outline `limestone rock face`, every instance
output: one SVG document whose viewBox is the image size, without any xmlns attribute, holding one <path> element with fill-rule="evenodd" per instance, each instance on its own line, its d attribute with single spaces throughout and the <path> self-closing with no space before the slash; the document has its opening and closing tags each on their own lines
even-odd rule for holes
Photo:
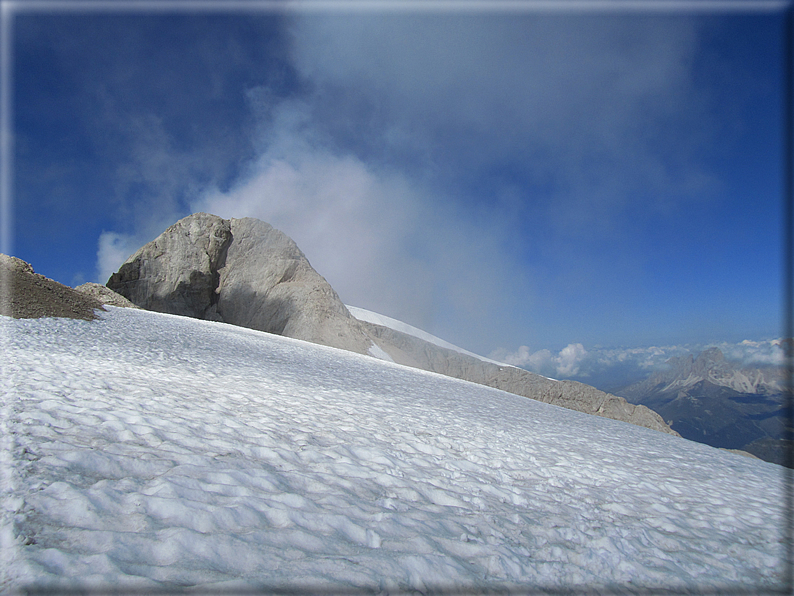
<svg viewBox="0 0 794 596">
<path fill-rule="evenodd" d="M 253 218 L 231 219 L 231 239 L 226 257 L 226 264 L 220 271 L 217 312 L 225 322 L 365 354 L 372 344 L 358 321 L 352 317 L 330 284 L 312 268 L 308 260 L 291 238 L 266 223 Z"/>
<path fill-rule="evenodd" d="M 198 213 L 178 221 L 154 240 L 141 248 L 112 275 L 107 283 L 107 287 L 144 309 L 199 318 L 203 318 L 217 301 L 218 269 L 224 265 L 227 247 L 231 240 L 230 223 L 214 215 Z"/>
<path fill-rule="evenodd" d="M 225 220 L 214 215 L 198 213 L 182 219 L 135 253 L 109 279 L 106 286 L 144 309 L 224 322 L 366 354 L 372 343 L 357 320 L 353 318 L 328 282 L 312 268 L 305 256 L 291 239 L 265 222 L 251 218 Z"/>
</svg>

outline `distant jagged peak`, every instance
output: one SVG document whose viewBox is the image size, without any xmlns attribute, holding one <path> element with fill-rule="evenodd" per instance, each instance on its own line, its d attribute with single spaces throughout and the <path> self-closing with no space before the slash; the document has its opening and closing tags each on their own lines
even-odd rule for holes
<svg viewBox="0 0 794 596">
<path fill-rule="evenodd" d="M 692 368 L 692 372 L 697 375 L 705 378 L 727 374 L 736 369 L 732 364 L 725 360 L 724 355 L 720 349 L 716 347 L 710 347 L 700 353 L 695 359 Z"/>
<path fill-rule="evenodd" d="M 643 392 L 653 391 L 664 392 L 691 387 L 699 383 L 706 382 L 717 386 L 729 388 L 741 393 L 765 393 L 782 391 L 783 383 L 781 371 L 773 368 L 759 368 L 745 367 L 740 364 L 728 361 L 723 353 L 718 347 L 712 346 L 695 355 L 691 353 L 685 356 L 672 357 L 666 361 L 667 368 L 654 374 L 645 381 L 640 383 Z M 632 387 L 632 392 L 638 388 Z"/>
<path fill-rule="evenodd" d="M 723 352 L 719 348 L 715 347 L 709 347 L 701 352 L 696 358 L 695 362 L 704 362 L 714 363 L 724 361 L 725 359 Z"/>
<path fill-rule="evenodd" d="M 705 373 L 714 367 L 720 365 L 730 365 L 725 359 L 723 352 L 718 347 L 709 347 L 696 355 L 691 353 L 684 356 L 673 356 L 666 361 L 667 368 L 662 374 L 666 377 L 672 377 L 672 378 L 689 375 L 694 372 L 697 374 Z"/>
</svg>

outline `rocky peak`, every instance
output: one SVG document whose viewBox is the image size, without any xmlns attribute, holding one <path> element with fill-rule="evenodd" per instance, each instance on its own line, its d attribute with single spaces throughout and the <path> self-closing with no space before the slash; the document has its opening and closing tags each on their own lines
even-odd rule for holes
<svg viewBox="0 0 794 596">
<path fill-rule="evenodd" d="M 180 220 L 133 254 L 108 281 L 106 286 L 144 309 L 223 322 L 359 352 L 365 354 L 372 344 L 326 280 L 316 273 L 293 240 L 265 222 L 251 218 L 226 220 L 208 213 L 196 213 Z"/>
<path fill-rule="evenodd" d="M 216 292 L 219 280 L 218 270 L 225 265 L 226 252 L 232 237 L 230 221 L 205 213 L 197 213 L 178 221 L 159 236 L 132 255 L 108 281 L 107 287 L 145 309 L 205 319 L 218 299 Z"/>
<path fill-rule="evenodd" d="M 696 375 L 703 378 L 709 378 L 711 371 L 727 372 L 731 367 L 729 363 L 725 361 L 723 353 L 717 347 L 712 347 L 702 351 L 694 361 L 691 372 Z"/>
<path fill-rule="evenodd" d="M 751 394 L 783 391 L 782 372 L 775 368 L 746 368 L 728 361 L 718 347 L 710 347 L 696 356 L 692 354 L 668 359 L 666 369 L 655 373 L 645 380 L 623 389 L 618 393 L 636 400 L 648 394 L 682 390 L 687 391 L 695 385 L 706 383 L 714 386 L 730 388 L 738 392 Z"/>
<path fill-rule="evenodd" d="M 674 356 L 665 361 L 666 369 L 655 374 L 654 376 L 660 379 L 671 379 L 682 374 L 687 375 L 692 371 L 694 365 L 695 359 L 691 353 L 686 356 L 678 357 L 679 356 Z"/>
</svg>

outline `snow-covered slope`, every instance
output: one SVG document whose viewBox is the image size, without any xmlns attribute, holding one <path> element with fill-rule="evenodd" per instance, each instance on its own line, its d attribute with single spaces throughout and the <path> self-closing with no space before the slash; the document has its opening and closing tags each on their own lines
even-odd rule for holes
<svg viewBox="0 0 794 596">
<path fill-rule="evenodd" d="M 386 594 L 409 590 L 461 592 L 577 586 L 642 593 L 644 588 L 757 590 L 779 586 L 784 522 L 782 468 L 629 424 L 578 413 L 489 388 L 331 348 L 223 324 L 143 311 L 112 308 L 97 321 L 1 319 L 3 387 L 2 588 L 116 586 L 139 590 L 200 585 L 208 591 L 275 588 L 343 593 L 358 588 Z"/>
<path fill-rule="evenodd" d="M 417 338 L 437 346 L 448 349 L 488 362 L 502 366 L 510 366 L 510 365 L 493 360 L 484 357 L 465 350 L 420 329 L 393 318 L 360 308 L 347 305 L 345 305 L 353 317 L 361 321 L 383 326 Z"/>
</svg>

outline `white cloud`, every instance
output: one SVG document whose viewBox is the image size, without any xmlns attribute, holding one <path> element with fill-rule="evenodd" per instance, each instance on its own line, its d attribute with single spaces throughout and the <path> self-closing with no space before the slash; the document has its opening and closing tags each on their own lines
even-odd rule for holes
<svg viewBox="0 0 794 596">
<path fill-rule="evenodd" d="M 141 246 L 140 241 L 132 236 L 105 231 L 103 231 L 98 241 L 97 262 L 97 278 L 98 283 L 105 284 L 109 278 L 126 260 L 130 256 Z"/>
<path fill-rule="evenodd" d="M 520 346 L 516 352 L 510 353 L 504 350 L 498 350 L 491 353 L 490 358 L 515 366 L 521 367 L 541 374 L 555 376 L 562 378 L 576 376 L 579 372 L 581 364 L 588 358 L 589 354 L 581 343 L 567 345 L 555 355 L 549 349 L 543 349 L 532 352 L 528 346 Z"/>
<path fill-rule="evenodd" d="M 670 358 L 691 354 L 695 356 L 709 347 L 718 347 L 729 362 L 746 367 L 781 366 L 785 364 L 784 342 L 780 339 L 746 340 L 734 343 L 696 344 L 626 348 L 612 348 L 594 347 L 586 350 L 581 343 L 570 344 L 556 353 L 546 349 L 534 351 L 524 344 L 513 352 L 502 349 L 492 352 L 488 357 L 541 374 L 563 378 L 575 378 L 608 389 L 623 386 L 663 369 Z"/>
<path fill-rule="evenodd" d="M 295 240 L 318 271 L 329 280 L 345 301 L 369 306 L 389 297 L 379 290 L 383 283 L 393 283 L 395 276 L 406 282 L 406 268 L 414 270 L 413 280 L 400 293 L 420 295 L 422 287 L 428 285 L 427 272 L 423 273 L 420 259 L 403 260 L 405 251 L 401 245 L 410 231 L 418 226 L 415 221 L 419 202 L 399 177 L 380 176 L 354 157 L 333 155 L 327 151 L 304 149 L 285 158 L 275 158 L 276 151 L 268 152 L 258 161 L 250 178 L 224 193 L 216 190 L 207 194 L 192 206 L 194 211 L 206 211 L 225 217 L 257 217 L 283 231 Z"/>
<path fill-rule="evenodd" d="M 272 120 L 261 132 L 268 142 L 245 178 L 225 192 L 215 188 L 205 193 L 192 203 L 191 210 L 211 212 L 226 218 L 250 216 L 266 221 L 294 239 L 317 271 L 327 279 L 346 303 L 372 309 L 435 332 L 442 318 L 474 321 L 468 330 L 482 332 L 481 325 L 487 325 L 484 314 L 502 310 L 499 305 L 515 293 L 510 286 L 519 278 L 510 271 L 510 257 L 500 249 L 498 239 L 503 236 L 498 217 L 481 219 L 476 226 L 439 206 L 439 196 L 396 170 L 367 163 L 355 155 L 330 148 L 311 124 L 311 117 L 304 102 L 285 101 L 272 108 Z M 446 337 L 455 342 L 461 337 Z"/>
<path fill-rule="evenodd" d="M 294 62 L 304 77 L 321 90 L 325 103 L 314 108 L 329 131 L 350 126 L 355 114 L 367 109 L 368 121 L 358 123 L 365 135 L 408 145 L 402 150 L 426 155 L 443 171 L 449 159 L 474 172 L 496 167 L 517 167 L 542 184 L 553 185 L 554 208 L 548 214 L 550 223 L 573 233 L 609 225 L 616 210 L 639 199 L 638 194 L 664 190 L 654 203 L 668 204 L 676 193 L 690 190 L 708 180 L 689 156 L 696 138 L 691 123 L 704 124 L 704 97 L 693 92 L 690 60 L 698 41 L 692 19 L 514 16 L 472 15 L 416 16 L 375 14 L 339 17 L 309 17 L 296 20 L 292 28 Z M 398 141 L 388 132 L 399 130 Z"/>
<path fill-rule="evenodd" d="M 121 178 L 131 189 L 142 183 L 146 200 L 137 201 L 131 227 L 134 238 L 150 240 L 176 218 L 181 203 L 226 217 L 252 216 L 263 219 L 291 236 L 346 302 L 402 319 L 474 351 L 490 350 L 498 337 L 515 336 L 522 313 L 531 312 L 539 287 L 525 253 L 508 248 L 513 244 L 529 243 L 535 229 L 550 240 L 543 253 L 552 256 L 549 265 L 576 277 L 586 255 L 572 255 L 566 237 L 607 227 L 637 189 L 665 188 L 665 198 L 687 185 L 697 167 L 688 165 L 691 130 L 671 125 L 673 116 L 702 117 L 701 107 L 691 88 L 691 57 L 698 38 L 691 20 L 477 16 L 372 14 L 337 16 L 317 13 L 289 17 L 289 58 L 302 79 L 287 100 L 265 85 L 247 90 L 247 101 L 256 124 L 249 132 L 257 155 L 232 185 L 221 176 L 221 189 L 198 191 L 184 180 L 200 180 L 197 171 L 212 167 L 211 154 L 178 150 L 156 117 L 131 124 L 136 142 L 129 170 Z M 564 353 L 527 355 L 534 366 L 581 374 L 589 356 L 573 348 Z M 104 236 L 100 241 L 103 275 L 121 250 L 119 236 Z M 516 172 L 518 183 L 491 180 L 474 190 L 471 181 L 495 170 Z M 527 191 L 534 184 L 548 191 L 546 196 Z"/>
<path fill-rule="evenodd" d="M 588 354 L 581 343 L 570 344 L 561 350 L 559 354 L 555 359 L 557 367 L 557 375 L 563 377 L 575 376 L 579 372 L 579 368 L 582 360 L 586 358 Z"/>
<path fill-rule="evenodd" d="M 290 235 L 346 301 L 408 321 L 475 351 L 491 343 L 495 328 L 514 328 L 520 312 L 532 308 L 535 294 L 526 256 L 507 248 L 511 242 L 523 242 L 529 226 L 556 227 L 555 246 L 544 247 L 569 271 L 578 263 L 557 234 L 579 234 L 607 226 L 631 195 L 629 188 L 663 187 L 668 198 L 684 179 L 665 159 L 684 163 L 691 132 L 670 125 L 671 116 L 701 112 L 690 88 L 690 58 L 698 38 L 690 20 L 520 17 L 448 15 L 403 15 L 370 13 L 346 16 L 313 14 L 290 17 L 289 57 L 302 79 L 302 93 L 281 100 L 266 86 L 248 90 L 249 107 L 259 120 L 252 136 L 259 155 L 245 176 L 227 190 L 204 193 L 190 207 L 228 217 L 248 215 L 263 219 Z M 495 169 L 515 169 L 522 183 L 492 182 L 474 192 L 471 181 Z M 572 352 L 557 356 L 562 371 L 575 371 L 583 354 Z M 527 196 L 525 178 L 550 190 L 551 196 Z M 658 151 L 660 138 L 676 150 L 662 156 Z"/>
<path fill-rule="evenodd" d="M 782 339 L 769 339 L 760 341 L 744 340 L 736 344 L 723 343 L 715 344 L 723 353 L 727 359 L 739 362 L 747 366 L 782 366 L 785 362 L 785 353 Z"/>
</svg>

